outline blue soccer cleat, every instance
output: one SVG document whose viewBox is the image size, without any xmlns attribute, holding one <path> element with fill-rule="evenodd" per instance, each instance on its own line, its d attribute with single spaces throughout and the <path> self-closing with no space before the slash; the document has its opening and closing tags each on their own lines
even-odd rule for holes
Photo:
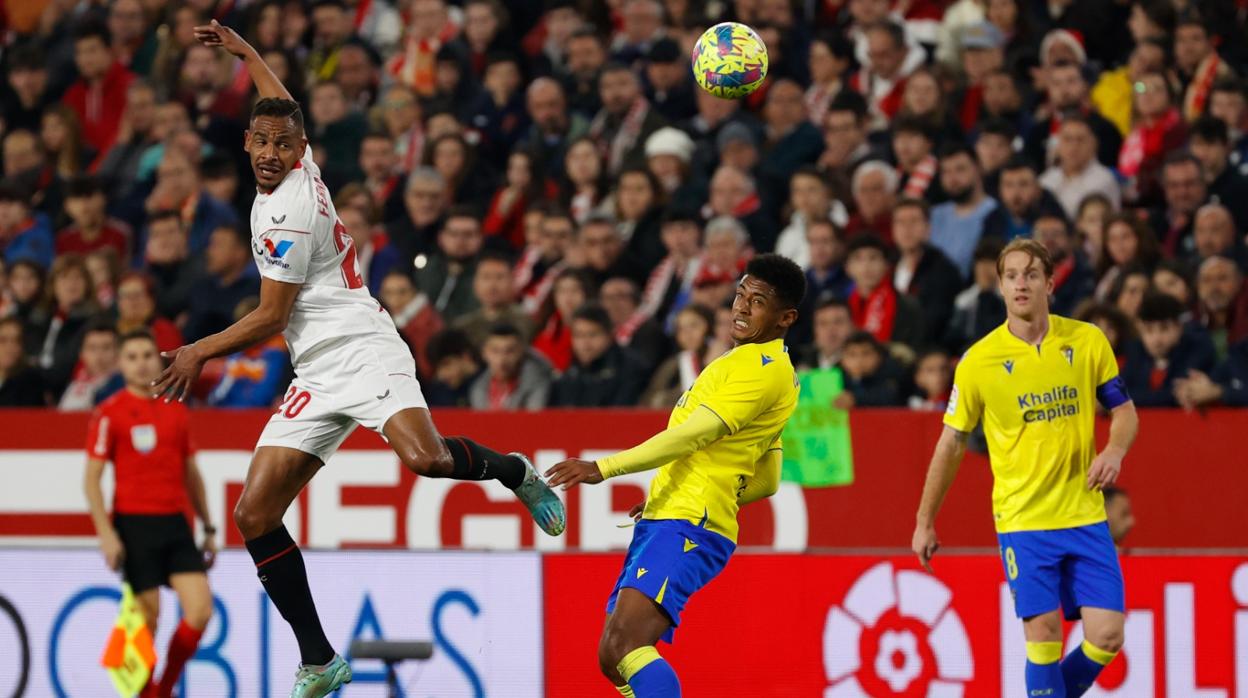
<svg viewBox="0 0 1248 698">
<path fill-rule="evenodd" d="M 301 665 L 296 675 L 296 681 L 289 698 L 321 698 L 329 695 L 352 680 L 352 674 L 349 664 L 339 655 L 335 654 L 332 660 L 327 664 L 323 666 Z"/>
<path fill-rule="evenodd" d="M 527 468 L 523 483 L 514 489 L 515 494 L 526 506 L 543 531 L 549 535 L 556 536 L 562 533 L 566 527 L 566 512 L 564 504 L 541 477 L 530 459 L 522 453 L 513 452 L 509 454 L 520 459 Z"/>
</svg>

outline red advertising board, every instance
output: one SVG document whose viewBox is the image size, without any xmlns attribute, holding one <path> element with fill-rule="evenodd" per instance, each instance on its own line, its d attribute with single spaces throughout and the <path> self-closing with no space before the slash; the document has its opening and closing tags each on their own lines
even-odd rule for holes
<svg viewBox="0 0 1248 698">
<path fill-rule="evenodd" d="M 722 575 L 695 596 L 687 608 L 673 645 L 659 648 L 680 674 L 685 696 L 743 695 L 782 698 L 797 696 L 1022 696 L 1024 651 L 1020 622 L 1015 618 L 999 561 L 993 556 L 948 556 L 935 560 L 935 576 L 924 573 L 910 557 L 744 554 L 736 555 Z M 1128 601 L 1126 640 L 1122 655 L 1104 672 L 1093 695 L 1122 697 L 1229 698 L 1248 695 L 1248 557 L 1129 557 L 1123 559 Z M 596 651 L 606 597 L 623 562 L 619 555 L 559 555 L 544 558 L 547 697 L 563 698 L 617 695 L 598 671 Z M 1068 626 L 1067 647 L 1080 640 L 1078 625 Z"/>
<path fill-rule="evenodd" d="M 523 510 L 508 494 L 471 483 L 422 480 L 405 471 L 376 434 L 360 428 L 313 481 L 311 492 L 300 498 L 293 525 L 300 543 L 314 547 L 469 547 L 607 550 L 628 543 L 613 527 L 644 494 L 644 479 L 613 480 L 594 489 L 578 488 L 568 493 L 569 532 L 551 546 L 541 544 Z M 859 410 L 851 415 L 855 479 L 849 486 L 805 490 L 789 485 L 775 498 L 742 511 L 741 544 L 779 550 L 907 547 L 930 451 L 942 427 L 938 415 L 898 410 Z M 1136 548 L 1248 548 L 1248 529 L 1241 514 L 1248 509 L 1248 460 L 1241 443 L 1248 424 L 1248 410 L 1188 414 L 1166 410 L 1141 410 L 1142 432 L 1124 467 L 1121 482 L 1130 492 L 1139 524 L 1126 542 Z M 10 537 L 59 544 L 85 541 L 92 531 L 80 488 L 86 415 L 36 411 L 6 411 L 0 421 L 0 470 L 7 486 L 0 489 L 0 544 Z M 505 450 L 521 450 L 548 466 L 561 457 L 607 452 L 637 444 L 663 427 L 665 415 L 657 412 L 580 410 L 507 413 L 440 410 L 434 415 L 443 434 L 464 434 Z M 226 522 L 240 492 L 250 452 L 269 414 L 265 411 L 194 411 L 192 425 L 217 522 Z M 991 475 L 985 455 L 969 453 L 937 524 L 946 547 L 995 547 L 990 510 Z M 223 527 L 229 545 L 241 544 L 233 525 Z M 1103 444 L 1108 423 L 1101 419 L 1097 427 Z"/>
</svg>

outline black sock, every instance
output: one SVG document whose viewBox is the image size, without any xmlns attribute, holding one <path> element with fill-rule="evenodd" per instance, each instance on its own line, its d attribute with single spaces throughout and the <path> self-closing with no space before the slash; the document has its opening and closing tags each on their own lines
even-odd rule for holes
<svg viewBox="0 0 1248 698">
<path fill-rule="evenodd" d="M 514 489 L 522 484 L 526 471 L 525 465 L 518 457 L 501 454 L 466 438 L 460 437 L 450 437 L 443 440 L 452 457 L 454 464 L 450 478 L 460 480 L 477 480 L 496 479 L 510 489 Z"/>
<path fill-rule="evenodd" d="M 306 569 L 299 549 L 284 525 L 245 543 L 256 565 L 259 578 L 270 598 L 291 627 L 297 639 L 303 664 L 324 665 L 334 657 L 334 651 L 321 626 L 308 583 Z"/>
</svg>

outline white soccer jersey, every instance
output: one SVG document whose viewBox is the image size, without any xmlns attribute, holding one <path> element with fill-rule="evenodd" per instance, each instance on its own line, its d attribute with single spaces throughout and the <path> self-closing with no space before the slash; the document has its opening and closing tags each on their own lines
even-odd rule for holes
<svg viewBox="0 0 1248 698">
<path fill-rule="evenodd" d="M 292 363 L 298 366 L 300 356 L 327 340 L 383 333 L 398 335 L 393 322 L 367 290 L 361 276 L 352 239 L 339 219 L 309 147 L 302 159 L 271 194 L 257 193 L 250 213 L 253 254 L 261 275 L 282 282 L 302 284 L 284 334 L 290 350 Z"/>
</svg>

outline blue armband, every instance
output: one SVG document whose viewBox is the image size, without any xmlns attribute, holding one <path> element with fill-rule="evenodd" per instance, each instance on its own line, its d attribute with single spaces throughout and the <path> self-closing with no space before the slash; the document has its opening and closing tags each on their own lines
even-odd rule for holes
<svg viewBox="0 0 1248 698">
<path fill-rule="evenodd" d="M 1096 396 L 1101 405 L 1107 410 L 1111 410 L 1129 401 L 1130 397 L 1121 376 L 1116 376 L 1100 386 L 1096 390 Z"/>
</svg>

